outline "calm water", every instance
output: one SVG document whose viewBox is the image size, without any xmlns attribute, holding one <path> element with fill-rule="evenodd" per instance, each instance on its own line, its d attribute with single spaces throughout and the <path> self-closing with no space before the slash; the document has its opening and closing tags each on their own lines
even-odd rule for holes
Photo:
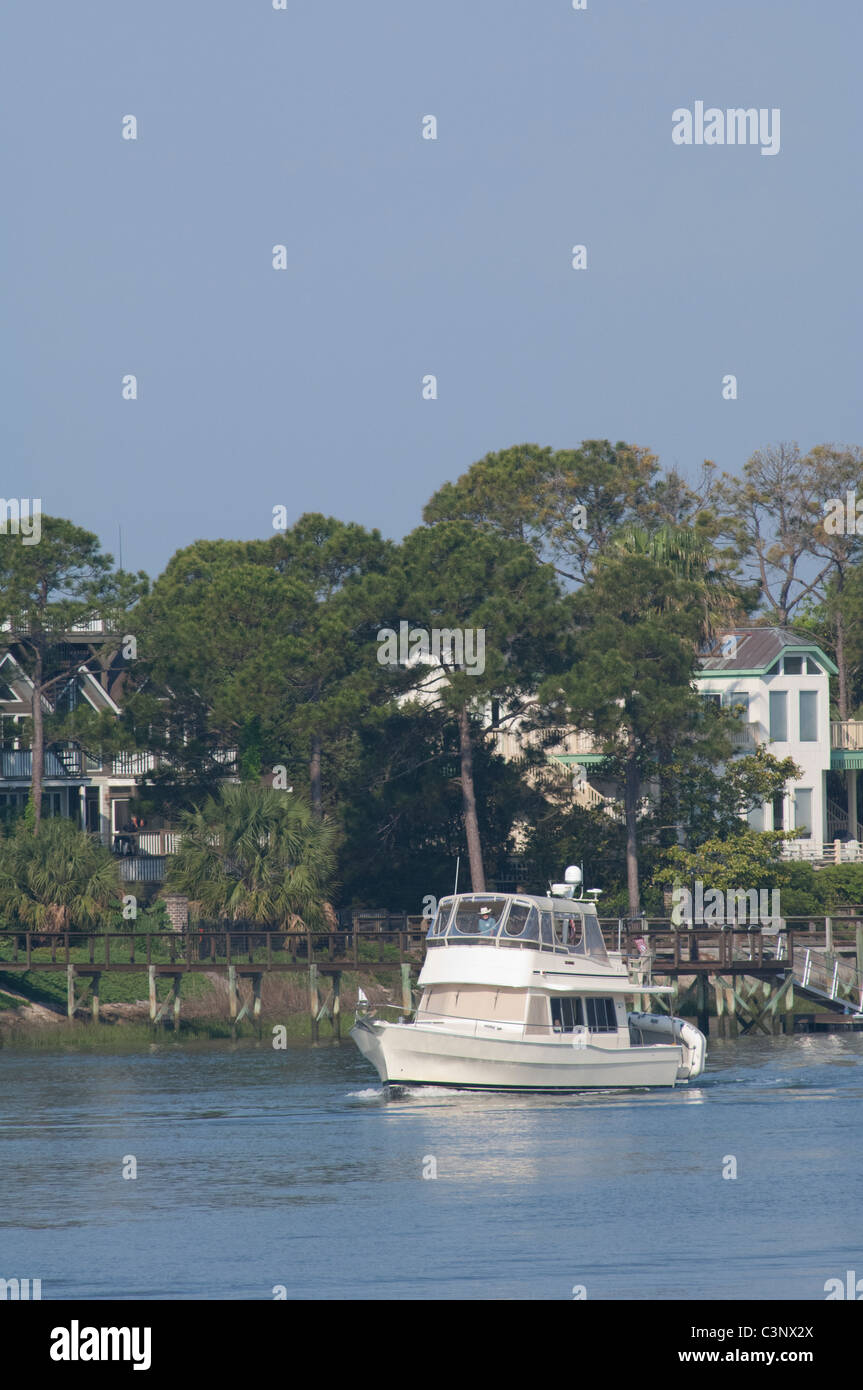
<svg viewBox="0 0 863 1390">
<path fill-rule="evenodd" d="M 254 1045 L 159 1046 L 144 1054 L 0 1053 L 0 1276 L 43 1278 L 43 1297 L 269 1299 L 278 1284 L 292 1297 L 570 1299 L 574 1285 L 585 1285 L 588 1298 L 824 1298 L 824 1280 L 863 1268 L 863 1035 L 715 1041 L 703 1084 L 670 1092 L 606 1093 L 567 1098 L 494 1096 L 436 1090 L 384 1097 L 367 1065 L 350 1043 L 277 1052 Z M 125 1155 L 137 1157 L 137 1180 L 120 1176 Z M 722 1179 L 723 1159 L 737 1158 L 737 1180 Z M 421 1175 L 430 1158 L 438 1165 L 436 1181 Z"/>
</svg>

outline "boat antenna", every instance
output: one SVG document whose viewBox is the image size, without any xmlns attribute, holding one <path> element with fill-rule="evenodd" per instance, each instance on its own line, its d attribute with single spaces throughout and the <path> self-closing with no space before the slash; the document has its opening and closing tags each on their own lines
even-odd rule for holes
<svg viewBox="0 0 863 1390">
<path fill-rule="evenodd" d="M 455 876 L 454 895 L 457 894 L 458 888 L 459 867 L 460 863 L 460 854 L 457 858 Z"/>
</svg>

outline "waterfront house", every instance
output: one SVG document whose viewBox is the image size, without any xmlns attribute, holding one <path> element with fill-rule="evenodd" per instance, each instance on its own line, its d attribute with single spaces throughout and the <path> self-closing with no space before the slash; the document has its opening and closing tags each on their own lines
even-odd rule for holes
<svg viewBox="0 0 863 1390">
<path fill-rule="evenodd" d="M 813 638 L 779 626 L 739 626 L 725 632 L 701 659 L 695 682 L 703 697 L 736 711 L 740 727 L 734 738 L 736 751 L 744 755 L 763 743 L 777 757 L 791 757 L 801 769 L 800 777 L 786 786 L 784 795 L 751 811 L 748 822 L 757 830 L 799 829 L 803 834 L 784 848 L 787 855 L 819 863 L 863 859 L 858 811 L 858 773 L 863 767 L 863 721 L 830 719 L 830 677 L 837 674 L 836 666 Z M 573 775 L 572 796 L 576 802 L 590 808 L 604 806 L 618 815 L 618 788 L 599 779 L 603 760 L 601 748 L 589 733 L 565 729 L 547 757 Z M 508 728 L 498 727 L 493 709 L 489 716 L 495 735 L 496 750 L 504 757 L 521 757 L 527 743 L 537 741 L 540 735 L 523 733 L 517 721 Z"/>
<path fill-rule="evenodd" d="M 123 877 L 128 881 L 162 881 L 166 857 L 176 846 L 177 835 L 160 817 L 150 816 L 132 836 L 123 833 L 130 820 L 130 805 L 148 774 L 154 772 L 162 758 L 155 752 L 132 751 L 109 754 L 71 742 L 45 742 L 42 814 L 73 819 L 121 856 Z M 120 717 L 127 666 L 120 655 L 109 651 L 106 641 L 110 634 L 102 620 L 97 617 L 55 636 L 70 675 L 42 701 L 45 714 L 72 712 L 84 702 L 97 713 Z M 11 618 L 0 624 L 0 814 L 21 813 L 27 804 L 32 778 L 29 724 L 32 717 L 33 685 L 20 659 L 18 626 Z M 222 749 L 217 756 L 230 776 L 236 750 Z"/>
</svg>

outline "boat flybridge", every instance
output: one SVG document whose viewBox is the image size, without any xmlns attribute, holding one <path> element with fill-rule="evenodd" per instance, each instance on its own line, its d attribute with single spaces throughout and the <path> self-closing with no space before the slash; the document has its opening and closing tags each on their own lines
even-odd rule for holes
<svg viewBox="0 0 863 1390">
<path fill-rule="evenodd" d="M 627 1011 L 627 996 L 645 992 L 643 983 L 632 977 L 621 953 L 606 951 L 594 900 L 574 896 L 582 871 L 568 867 L 563 884 L 550 885 L 549 896 L 479 893 L 457 894 L 441 900 L 428 933 L 426 958 L 418 980 L 422 998 L 411 1020 L 390 1021 L 360 1012 L 350 1035 L 386 1084 L 516 1091 L 575 1091 L 588 1088 L 673 1086 L 702 1074 L 706 1058 L 706 1038 L 697 1028 L 679 1018 Z M 651 986 L 650 993 L 669 993 L 669 988 Z"/>
</svg>

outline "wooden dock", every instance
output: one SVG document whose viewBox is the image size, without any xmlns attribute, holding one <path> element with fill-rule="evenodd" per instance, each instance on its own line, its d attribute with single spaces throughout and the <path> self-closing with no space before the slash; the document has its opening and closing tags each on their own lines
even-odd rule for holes
<svg viewBox="0 0 863 1390">
<path fill-rule="evenodd" d="M 172 1018 L 175 1028 L 180 1020 L 182 978 L 196 974 L 224 976 L 227 984 L 229 1018 L 234 1027 L 248 1017 L 260 1033 L 262 984 L 265 974 L 300 973 L 307 975 L 312 1038 L 317 1039 L 322 1018 L 329 1017 L 334 1037 L 341 1033 L 341 983 L 343 974 L 395 974 L 401 980 L 401 1013 L 412 1012 L 412 973 L 417 973 L 424 957 L 425 928 L 397 932 L 342 930 L 331 933 L 197 930 L 146 933 L 118 932 L 0 933 L 0 974 L 65 971 L 67 979 L 67 1015 L 70 1020 L 87 1007 L 94 1022 L 100 1021 L 100 981 L 106 973 L 147 973 L 150 1022 L 154 1027 Z M 171 982 L 168 997 L 159 1002 L 156 983 L 165 978 Z M 321 982 L 327 981 L 333 1005 L 321 1001 Z M 251 997 L 241 1004 L 240 983 L 251 984 Z"/>
<path fill-rule="evenodd" d="M 416 917 L 405 930 L 383 930 L 366 923 L 329 932 L 195 929 L 161 932 L 0 932 L 0 975 L 64 971 L 67 979 L 67 1014 L 70 1019 L 86 1009 L 99 1022 L 101 977 L 107 973 L 147 973 L 150 1024 L 180 1021 L 183 977 L 196 974 L 225 977 L 231 1025 L 250 1019 L 260 1033 L 262 982 L 266 974 L 303 974 L 307 977 L 311 1034 L 316 1040 L 322 1020 L 328 1018 L 333 1036 L 341 1035 L 341 986 L 343 975 L 394 975 L 401 983 L 399 1010 L 407 1016 L 413 1009 L 413 982 L 424 960 L 426 924 Z M 634 990 L 646 1012 L 690 1010 L 704 1032 L 713 1016 L 719 1035 L 794 1030 L 795 997 L 805 998 L 841 1016 L 863 1014 L 863 918 L 790 920 L 780 931 L 674 927 L 660 919 L 633 926 L 606 920 L 601 923 L 608 950 L 622 952 L 639 984 Z M 170 983 L 167 998 L 158 999 L 158 982 L 165 977 Z M 652 986 L 672 984 L 671 996 L 652 994 Z M 251 986 L 243 1002 L 240 986 L 246 982 Z"/>
</svg>

